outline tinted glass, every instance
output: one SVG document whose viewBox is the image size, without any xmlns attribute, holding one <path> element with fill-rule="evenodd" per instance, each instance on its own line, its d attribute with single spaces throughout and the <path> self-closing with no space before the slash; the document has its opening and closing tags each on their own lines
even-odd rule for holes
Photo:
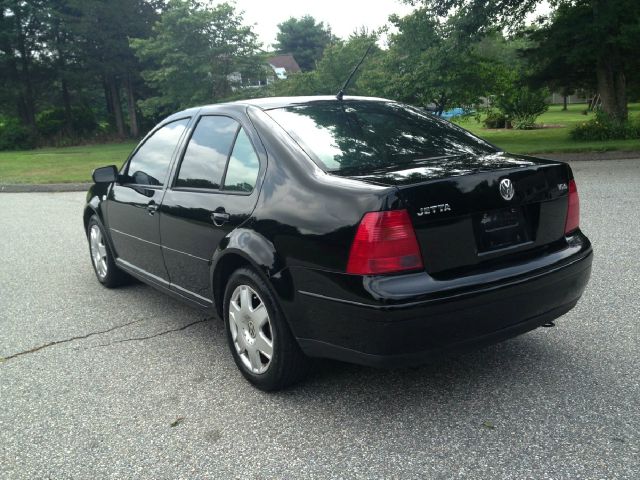
<svg viewBox="0 0 640 480">
<path fill-rule="evenodd" d="M 190 140 L 183 158 L 175 185 L 177 187 L 217 189 L 219 188 L 232 144 L 239 125 L 236 121 L 228 117 L 220 116 L 203 116 L 199 121 Z"/>
<path fill-rule="evenodd" d="M 248 192 L 252 191 L 256 182 L 259 170 L 259 161 L 256 153 L 249 138 L 242 128 L 238 135 L 228 166 L 224 184 L 225 190 Z"/>
<path fill-rule="evenodd" d="M 172 156 L 177 144 L 190 119 L 182 119 L 168 124 L 156 131 L 139 149 L 132 158 L 129 164 L 127 172 L 130 182 L 143 185 L 163 185 L 166 179 L 168 169 Z"/>
<path fill-rule="evenodd" d="M 354 170 L 369 170 L 390 165 L 410 163 L 415 160 L 464 154 L 484 154 L 496 152 L 495 148 L 463 129 L 423 111 L 393 102 L 333 101 L 321 101 L 267 111 L 307 152 L 322 168 L 329 171 Z"/>
</svg>

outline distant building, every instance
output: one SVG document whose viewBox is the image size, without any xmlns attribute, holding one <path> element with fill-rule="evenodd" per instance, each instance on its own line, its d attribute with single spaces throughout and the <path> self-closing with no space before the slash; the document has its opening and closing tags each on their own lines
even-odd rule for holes
<svg viewBox="0 0 640 480">
<path fill-rule="evenodd" d="M 288 74 L 296 73 L 302 71 L 292 54 L 281 54 L 266 59 L 266 63 L 271 67 L 276 75 L 280 79 L 286 79 Z"/>
<path fill-rule="evenodd" d="M 227 76 L 230 83 L 234 85 L 233 89 L 240 88 L 256 88 L 268 85 L 274 82 L 276 78 L 280 80 L 286 80 L 290 74 L 301 72 L 301 69 L 292 54 L 281 54 L 269 57 L 265 61 L 265 66 L 263 74 L 260 79 L 243 79 L 240 72 L 233 72 Z"/>
</svg>

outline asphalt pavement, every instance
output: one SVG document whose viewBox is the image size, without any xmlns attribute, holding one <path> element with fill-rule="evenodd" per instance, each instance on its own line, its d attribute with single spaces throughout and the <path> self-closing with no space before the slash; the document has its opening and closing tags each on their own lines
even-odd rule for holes
<svg viewBox="0 0 640 480">
<path fill-rule="evenodd" d="M 227 349 L 222 323 L 140 284 L 110 291 L 100 286 L 93 275 L 81 221 L 83 193 L 0 193 L 0 358 L 0 479 L 260 478 L 581 479 L 639 479 L 640 471 L 640 160 L 580 161 L 573 164 L 581 197 L 582 227 L 595 246 L 592 280 L 578 307 L 557 321 L 557 328 L 542 328 L 507 342 L 414 369 L 380 370 L 327 361 L 319 362 L 308 381 L 283 393 L 268 394 L 255 390 L 240 376 Z"/>
</svg>

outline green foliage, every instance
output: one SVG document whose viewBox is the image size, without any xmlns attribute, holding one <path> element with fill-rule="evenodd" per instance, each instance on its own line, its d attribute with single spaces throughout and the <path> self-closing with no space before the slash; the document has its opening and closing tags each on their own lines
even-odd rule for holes
<svg viewBox="0 0 640 480">
<path fill-rule="evenodd" d="M 634 151 L 640 151 L 640 139 L 599 141 L 597 140 L 577 142 L 570 137 L 570 130 L 577 125 L 586 122 L 583 113 L 586 104 L 569 104 L 567 111 L 562 110 L 562 105 L 550 105 L 549 110 L 538 118 L 538 122 L 547 125 L 554 125 L 558 128 L 538 128 L 531 130 L 501 129 L 488 130 L 482 125 L 481 118 L 472 117 L 456 122 L 465 128 L 508 152 L 517 153 L 538 154 L 552 152 L 596 152 L 617 150 Z M 631 120 L 640 122 L 640 104 L 629 104 Z M 590 119 L 595 114 L 589 113 Z"/>
<path fill-rule="evenodd" d="M 411 14 L 402 18 L 393 15 L 390 20 L 399 32 L 390 37 L 390 47 L 385 64 L 388 78 L 384 86 L 385 95 L 410 103 L 425 106 L 434 104 L 438 113 L 452 106 L 461 107 L 471 107 L 479 103 L 482 97 L 490 93 L 496 81 L 496 72 L 502 64 L 499 60 L 486 58 L 475 44 L 461 41 L 453 32 L 451 23 L 442 21 L 433 16 L 425 9 L 418 9 Z"/>
<path fill-rule="evenodd" d="M 304 71 L 262 88 L 238 88 L 236 71 L 245 79 L 264 79 L 266 66 L 254 33 L 234 6 L 202 0 L 0 0 L 0 118 L 9 118 L 0 126 L 2 146 L 10 148 L 46 143 L 82 142 L 112 135 L 138 137 L 140 125 L 144 132 L 161 117 L 188 106 L 257 96 L 335 94 L 377 34 L 361 31 L 341 41 L 332 35 L 329 26 L 308 16 L 288 19 L 279 25 L 277 50 L 294 55 Z M 606 117 L 576 128 L 575 138 L 625 138 L 633 136 L 633 126 L 627 123 L 627 98 L 640 98 L 640 56 L 636 54 L 640 35 L 640 2 L 636 0 L 550 0 L 551 13 L 523 31 L 523 21 L 542 0 L 404 0 L 419 7 L 405 17 L 392 16 L 388 49 L 374 48 L 348 88 L 348 94 L 383 96 L 442 111 L 456 106 L 480 111 L 479 105 L 489 98 L 489 110 L 498 109 L 515 128 L 533 128 L 538 114 L 544 110 L 542 86 L 565 95 L 578 90 L 599 91 Z M 492 112 L 485 124 L 502 126 L 503 118 Z"/>
<path fill-rule="evenodd" d="M 499 111 L 491 110 L 486 115 L 482 121 L 485 127 L 491 129 L 496 129 L 505 128 L 507 125 L 507 118 L 505 114 Z"/>
<path fill-rule="evenodd" d="M 267 96 L 326 95 L 336 95 L 353 69 L 358 63 L 370 45 L 375 44 L 378 36 L 365 32 L 353 34 L 347 41 L 340 40 L 327 47 L 315 70 L 290 75 L 287 80 L 277 81 L 266 88 L 254 89 L 244 89 L 229 98 L 237 99 Z M 381 72 L 381 64 L 384 53 L 375 45 L 347 88 L 347 95 L 381 95 L 383 91 L 381 85 L 385 77 L 385 72 Z"/>
<path fill-rule="evenodd" d="M 36 118 L 36 123 L 39 134 L 45 137 L 50 137 L 68 134 L 65 111 L 61 108 L 51 108 L 39 113 Z M 74 134 L 81 136 L 93 133 L 99 128 L 94 113 L 90 108 L 79 106 L 72 108 L 71 113 L 72 122 L 71 126 Z"/>
<path fill-rule="evenodd" d="M 593 34 L 591 30 L 591 8 L 587 5 L 572 6 L 563 4 L 541 25 L 535 25 L 523 31 L 523 36 L 530 42 L 520 51 L 533 67 L 527 76 L 530 84 L 538 87 L 547 86 L 558 92 L 568 95 L 579 89 L 596 91 L 596 80 L 593 69 L 597 60 L 593 43 Z"/>
<path fill-rule="evenodd" d="M 505 116 L 515 129 L 530 129 L 534 128 L 536 119 L 542 114 L 548 110 L 548 105 L 546 99 L 549 93 L 546 89 L 535 90 L 527 87 L 516 87 L 496 98 L 495 105 Z"/>
<path fill-rule="evenodd" d="M 368 55 L 352 79 L 347 89 L 347 95 L 381 95 L 381 91 L 376 85 L 376 78 L 383 53 L 376 45 L 377 33 L 359 32 L 350 36 L 348 40 L 336 42 L 327 48 L 322 58 L 318 63 L 316 72 L 317 76 L 317 83 L 319 92 L 327 94 L 337 94 L 353 70 L 360 61 L 369 47 L 373 45 Z"/>
<path fill-rule="evenodd" d="M 640 139 L 640 120 L 630 121 L 622 121 L 612 118 L 603 111 L 598 110 L 594 118 L 586 122 L 581 123 L 575 126 L 570 132 L 570 136 L 573 140 L 580 141 L 598 141 L 617 140 Z"/>
<path fill-rule="evenodd" d="M 597 78 L 597 88 L 602 100 L 602 107 L 610 116 L 623 121 L 628 117 L 627 84 L 630 77 L 633 84 L 639 82 L 637 74 L 640 69 L 640 58 L 637 54 L 638 40 L 640 36 L 640 2 L 633 0 L 549 0 L 551 6 L 557 8 L 557 13 L 546 20 L 541 20 L 544 32 L 539 40 L 542 58 L 540 78 L 553 80 L 566 91 L 572 89 L 575 78 L 571 72 L 572 66 L 576 66 L 587 74 L 587 81 Z M 454 19 L 456 35 L 462 39 L 477 39 L 496 29 L 506 28 L 512 32 L 522 28 L 528 15 L 542 0 L 404 0 L 408 3 L 419 3 L 424 5 L 429 13 L 436 18 L 450 15 Z M 553 63 L 560 67 L 555 71 Z"/>
<path fill-rule="evenodd" d="M 0 150 L 24 150 L 34 148 L 36 144 L 36 138 L 34 132 L 23 125 L 16 119 L 0 119 Z"/>
<path fill-rule="evenodd" d="M 329 26 L 325 26 L 323 22 L 316 22 L 314 18 L 308 14 L 298 19 L 292 17 L 278 25 L 277 42 L 275 46 L 276 50 L 281 53 L 291 53 L 303 71 L 310 71 L 315 68 L 316 62 L 320 60 L 325 49 L 334 39 Z"/>
<path fill-rule="evenodd" d="M 205 103 L 212 103 L 232 93 L 233 84 L 228 75 L 259 64 L 259 59 L 256 55 L 258 46 L 256 36 L 250 27 L 243 25 L 243 17 L 231 5 L 224 3 L 212 8 L 195 0 L 170 0 L 167 4 L 167 9 L 153 28 L 153 33 L 149 38 L 131 39 L 131 45 L 140 60 L 151 66 L 142 72 L 142 76 L 157 93 L 140 102 L 141 109 L 147 115 L 163 115 L 173 111 Z"/>
</svg>

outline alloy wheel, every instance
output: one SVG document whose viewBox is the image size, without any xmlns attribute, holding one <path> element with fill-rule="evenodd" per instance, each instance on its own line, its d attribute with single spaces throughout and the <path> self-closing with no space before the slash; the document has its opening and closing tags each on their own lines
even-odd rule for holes
<svg viewBox="0 0 640 480">
<path fill-rule="evenodd" d="M 235 349 L 243 364 L 249 371 L 255 374 L 261 374 L 266 372 L 270 365 L 274 350 L 273 346 L 274 338 L 271 322 L 266 306 L 255 290 L 247 285 L 239 285 L 233 292 L 230 299 L 228 318 L 231 333 Z"/>
<path fill-rule="evenodd" d="M 105 278 L 108 272 L 107 259 L 107 250 L 102 233 L 98 225 L 95 224 L 91 226 L 89 235 L 90 237 L 90 246 L 92 259 L 98 276 L 101 280 Z"/>
</svg>

